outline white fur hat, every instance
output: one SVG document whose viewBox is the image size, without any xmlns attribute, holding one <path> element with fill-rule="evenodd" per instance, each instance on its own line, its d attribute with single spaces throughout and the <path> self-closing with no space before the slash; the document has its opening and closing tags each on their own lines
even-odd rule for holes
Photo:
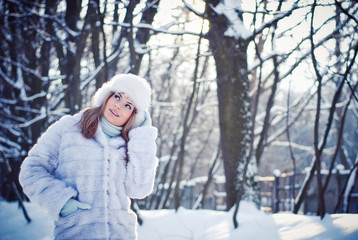
<svg viewBox="0 0 358 240">
<path fill-rule="evenodd" d="M 122 92 L 131 100 L 135 107 L 137 111 L 135 118 L 132 124 L 132 128 L 140 125 L 145 119 L 145 112 L 150 105 L 151 93 L 151 87 L 145 79 L 135 75 L 131 74 L 117 74 L 108 81 L 103 84 L 102 87 L 97 90 L 92 99 L 92 104 L 94 107 L 98 107 L 102 105 L 107 98 L 113 93 Z"/>
</svg>

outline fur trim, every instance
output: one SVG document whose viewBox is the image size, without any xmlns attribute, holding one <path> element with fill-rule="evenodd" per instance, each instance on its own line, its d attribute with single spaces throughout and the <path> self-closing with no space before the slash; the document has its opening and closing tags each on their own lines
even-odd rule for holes
<svg viewBox="0 0 358 240">
<path fill-rule="evenodd" d="M 101 106 L 104 102 L 112 93 L 117 92 L 123 92 L 132 102 L 137 109 L 137 113 L 133 122 L 132 127 L 136 127 L 140 125 L 145 119 L 145 110 L 149 107 L 150 103 L 151 93 L 151 87 L 145 79 L 135 75 L 131 74 L 118 74 L 113 77 L 107 82 L 102 85 L 102 87 L 97 90 L 92 99 L 92 104 L 95 108 Z"/>
<path fill-rule="evenodd" d="M 58 240 L 79 239 L 119 239 L 132 240 L 136 239 L 136 216 L 130 208 L 130 198 L 144 198 L 152 192 L 157 164 L 155 139 L 157 135 L 157 129 L 150 126 L 138 127 L 130 131 L 130 140 L 126 149 L 124 140 L 121 136 L 113 137 L 108 141 L 99 124 L 95 138 L 87 139 L 82 136 L 80 127 L 77 123 L 81 119 L 82 113 L 71 116 L 67 115 L 51 126 L 41 137 L 33 148 L 29 151 L 28 156 L 22 163 L 20 174 L 20 181 L 24 191 L 33 203 L 37 204 L 51 216 L 55 221 L 54 239 Z M 70 197 L 91 205 L 91 209 L 78 211 L 66 217 L 60 217 L 59 212 Z M 129 158 L 126 165 L 126 152 Z M 86 161 L 84 161 L 84 151 L 86 154 Z"/>
</svg>

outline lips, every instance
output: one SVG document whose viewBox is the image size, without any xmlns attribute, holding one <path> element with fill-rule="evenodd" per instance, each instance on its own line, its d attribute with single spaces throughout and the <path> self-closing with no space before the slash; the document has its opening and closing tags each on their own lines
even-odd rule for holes
<svg viewBox="0 0 358 240">
<path fill-rule="evenodd" d="M 114 116 L 119 117 L 119 115 L 114 111 L 110 109 L 109 110 Z"/>
</svg>

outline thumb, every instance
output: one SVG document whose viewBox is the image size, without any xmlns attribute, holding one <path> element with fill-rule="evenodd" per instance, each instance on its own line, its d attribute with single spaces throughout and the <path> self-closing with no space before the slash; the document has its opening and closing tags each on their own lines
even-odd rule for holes
<svg viewBox="0 0 358 240">
<path fill-rule="evenodd" d="M 91 209 L 91 206 L 90 205 L 86 203 L 78 202 L 77 207 L 80 209 Z"/>
<path fill-rule="evenodd" d="M 139 126 L 150 126 L 152 125 L 152 121 L 149 113 L 146 109 L 144 112 L 144 119 L 141 125 Z"/>
</svg>

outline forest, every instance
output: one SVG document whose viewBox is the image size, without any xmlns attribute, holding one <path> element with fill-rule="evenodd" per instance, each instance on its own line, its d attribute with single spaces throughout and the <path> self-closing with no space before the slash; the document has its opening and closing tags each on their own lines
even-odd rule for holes
<svg viewBox="0 0 358 240">
<path fill-rule="evenodd" d="M 357 62 L 358 42 L 358 5 L 356 0 L 242 0 L 105 0 L 1 0 L 0 5 L 0 153 L 0 184 L 1 198 L 9 201 L 26 200 L 18 181 L 20 165 L 41 134 L 54 122 L 66 114 L 73 114 L 91 105 L 92 94 L 116 73 L 134 73 L 149 80 L 153 91 L 150 112 L 154 126 L 158 127 L 159 135 L 157 140 L 159 164 L 153 193 L 140 204 L 141 208 L 150 209 L 178 208 L 183 205 L 184 186 L 204 178 L 204 184 L 195 197 L 194 208 L 203 208 L 214 180 L 223 177 L 226 210 L 235 208 L 235 217 L 241 200 L 253 201 L 260 206 L 260 190 L 257 180 L 259 176 L 272 176 L 274 171 L 296 174 L 306 172 L 306 177 L 295 194 L 293 212 L 298 213 L 310 185 L 314 180 L 317 187 L 317 214 L 323 217 L 326 212 L 324 197 L 331 174 L 339 167 L 348 170 L 354 177 L 358 166 L 358 66 Z"/>
</svg>

